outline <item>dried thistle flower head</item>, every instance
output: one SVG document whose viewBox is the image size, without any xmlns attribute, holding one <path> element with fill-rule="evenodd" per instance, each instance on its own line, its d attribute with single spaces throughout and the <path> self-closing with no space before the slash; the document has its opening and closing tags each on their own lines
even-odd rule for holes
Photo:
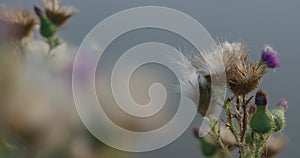
<svg viewBox="0 0 300 158">
<path fill-rule="evenodd" d="M 5 26 L 10 28 L 12 33 L 10 34 L 12 39 L 16 40 L 16 41 L 20 42 L 24 39 L 30 36 L 33 32 L 38 22 L 36 18 L 33 13 L 25 9 L 19 8 L 21 9 L 12 10 L 6 6 L 2 6 L 1 11 L 1 18 L 0 16 L 2 22 Z"/>
<path fill-rule="evenodd" d="M 223 52 L 219 50 L 220 46 L 216 46 L 212 51 L 203 51 L 191 57 L 191 62 L 197 73 L 198 73 L 207 78 L 207 76 L 210 76 L 211 79 L 213 75 L 222 74 L 224 71 L 224 66 L 225 62 L 223 65 Z"/>
<path fill-rule="evenodd" d="M 247 94 L 255 89 L 258 85 L 262 76 L 266 73 L 266 65 L 252 64 L 246 64 L 246 60 L 250 51 L 246 51 L 246 47 L 243 43 L 237 42 L 230 43 L 228 42 L 224 42 L 215 47 L 215 49 L 211 52 L 201 52 L 201 54 L 195 56 L 193 60 L 193 64 L 196 69 L 201 75 L 205 76 L 210 75 L 221 74 L 222 70 L 224 71 L 224 66 L 227 78 L 227 85 L 231 90 L 231 91 L 237 95 L 243 95 Z M 208 67 L 213 67 L 214 71 L 208 70 Z M 218 75 L 213 77 L 218 78 Z M 223 65 L 219 63 L 224 63 Z"/>
<path fill-rule="evenodd" d="M 228 85 L 230 89 L 234 94 L 239 95 L 245 95 L 251 92 L 256 89 L 259 84 L 261 79 L 266 72 L 266 67 L 263 65 L 258 64 L 260 63 L 251 63 L 247 65 L 245 62 L 242 62 L 238 64 L 233 66 L 227 73 L 227 79 Z"/>
<path fill-rule="evenodd" d="M 230 43 L 226 41 L 227 42 L 222 43 L 218 49 L 222 52 L 223 56 L 224 63 L 226 67 L 226 71 L 228 71 L 233 67 L 236 65 L 240 64 L 242 61 L 242 63 L 245 62 L 248 56 L 249 52 L 250 51 L 246 50 L 246 45 L 242 43 L 238 42 L 236 42 Z"/>
<path fill-rule="evenodd" d="M 44 5 L 45 9 L 46 15 L 57 27 L 59 27 L 66 24 L 67 20 L 72 17 L 78 13 L 78 10 L 75 9 L 71 7 L 63 6 L 61 2 L 59 2 L 56 0 L 43 0 Z"/>
<path fill-rule="evenodd" d="M 245 44 L 236 42 L 231 43 L 225 42 L 221 44 L 219 49 L 223 52 L 223 57 L 226 68 L 226 72 L 228 85 L 230 89 L 234 94 L 239 95 L 245 95 L 255 90 L 259 83 L 263 75 L 266 73 L 265 66 L 260 65 L 257 63 L 253 63 L 247 64 L 246 62 L 249 52 L 246 48 Z"/>
<path fill-rule="evenodd" d="M 230 70 L 233 66 L 245 61 L 248 55 L 248 51 L 245 48 L 247 47 L 242 43 L 236 42 L 230 43 L 226 41 L 227 42 L 221 43 L 215 47 L 212 51 L 208 51 L 208 52 L 204 51 L 194 57 L 193 62 L 194 65 L 199 71 L 204 76 L 209 74 L 208 66 L 214 67 L 223 66 L 225 66 L 226 71 Z M 221 63 L 225 64 L 221 65 Z"/>
</svg>

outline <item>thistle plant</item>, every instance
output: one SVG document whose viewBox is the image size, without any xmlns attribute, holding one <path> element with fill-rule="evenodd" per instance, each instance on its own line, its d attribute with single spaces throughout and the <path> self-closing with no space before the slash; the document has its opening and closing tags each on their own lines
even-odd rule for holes
<svg viewBox="0 0 300 158">
<path fill-rule="evenodd" d="M 68 19 L 77 14 L 78 11 L 69 7 L 64 6 L 56 0 L 44 0 L 43 2 L 45 9 L 43 10 L 39 7 L 38 6 L 34 6 L 34 10 L 40 21 L 40 27 L 39 31 L 41 35 L 45 38 L 49 46 L 49 53 L 53 49 L 61 44 L 61 38 L 57 35 L 57 31 L 61 26 L 65 25 Z"/>
<path fill-rule="evenodd" d="M 275 155 L 284 148 L 286 141 L 285 137 L 281 133 L 285 126 L 285 114 L 287 111 L 288 105 L 286 99 L 281 99 L 275 108 L 270 109 L 267 93 L 263 89 L 257 90 L 262 79 L 269 69 L 274 69 L 279 67 L 280 63 L 277 52 L 271 46 L 265 46 L 261 53 L 261 58 L 255 62 L 249 62 L 247 58 L 250 52 L 246 48 L 245 44 L 241 43 L 234 43 L 224 42 L 215 47 L 213 51 L 209 52 L 202 52 L 191 57 L 191 64 L 200 78 L 198 82 L 200 95 L 198 109 L 199 114 L 207 120 L 212 130 L 206 136 L 202 137 L 202 129 L 195 127 L 195 133 L 200 142 L 200 148 L 204 156 L 211 157 L 233 157 L 238 154 L 240 158 L 249 158 L 270 157 Z M 225 100 L 223 105 L 224 113 L 222 117 L 218 118 L 210 118 L 208 111 L 211 94 L 211 82 L 210 78 L 214 75 L 219 75 L 208 71 L 207 65 L 219 64 L 214 60 L 209 60 L 214 56 L 221 56 L 225 67 L 226 79 L 226 87 L 230 92 Z"/>
<path fill-rule="evenodd" d="M 70 91 L 73 61 L 77 48 L 78 47 L 61 40 L 57 32 L 62 26 L 65 26 L 68 20 L 78 12 L 76 10 L 64 6 L 56 0 L 44 0 L 44 8 L 35 6 L 32 11 L 23 8 L 19 9 L 11 9 L 5 6 L 0 10 L 0 71 L 1 75 L 0 80 L 0 158 L 18 158 L 22 157 L 35 158 L 53 157 L 58 158 L 93 157 L 126 157 L 129 155 L 123 152 L 114 150 L 106 146 L 92 135 L 84 128 L 76 110 Z M 79 67 L 84 70 L 89 69 L 91 61 L 88 52 L 85 61 L 81 63 Z M 126 121 L 126 125 L 132 126 L 132 122 Z M 35 36 L 34 31 L 42 36 Z M 82 74 L 83 78 L 87 76 Z M 52 58 L 48 58 L 50 54 Z"/>
<path fill-rule="evenodd" d="M 1 9 L 0 16 L 0 21 L 1 35 L 0 42 L 10 44 L 15 44 L 19 49 L 22 55 L 24 55 L 26 51 L 25 49 L 29 42 L 33 41 L 32 36 L 38 26 L 40 35 L 44 38 L 49 48 L 48 51 L 48 55 L 53 56 L 51 53 L 52 50 L 62 44 L 62 39 L 58 36 L 57 32 L 61 27 L 65 26 L 68 20 L 72 17 L 78 13 L 78 11 L 71 7 L 64 6 L 56 0 L 43 0 L 44 9 L 38 6 L 34 6 L 34 12 L 29 10 L 23 8 L 13 9 L 3 5 Z M 35 17 L 34 13 L 37 15 Z"/>
</svg>

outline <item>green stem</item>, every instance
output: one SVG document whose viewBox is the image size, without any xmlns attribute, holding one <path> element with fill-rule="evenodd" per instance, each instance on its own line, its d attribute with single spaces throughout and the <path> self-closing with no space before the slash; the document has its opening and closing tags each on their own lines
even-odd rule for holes
<svg viewBox="0 0 300 158">
<path fill-rule="evenodd" d="M 242 104 L 243 110 L 243 128 L 241 134 L 241 141 L 244 145 L 245 141 L 245 137 L 247 129 L 248 119 L 247 103 L 246 102 L 245 96 L 243 96 Z"/>
<path fill-rule="evenodd" d="M 221 137 L 220 130 L 220 125 L 219 123 L 219 128 L 216 132 L 216 128 L 214 126 L 214 129 L 213 129 L 216 135 L 217 135 L 217 139 L 219 143 L 221 146 L 223 153 L 224 151 L 225 157 L 230 158 L 232 157 L 230 152 L 226 146 L 225 146 Z"/>
<path fill-rule="evenodd" d="M 230 110 L 230 105 L 227 105 L 230 103 L 224 103 L 226 104 L 225 108 L 227 116 L 227 120 L 229 121 L 229 126 L 230 130 L 233 134 L 234 136 L 240 151 L 240 157 L 243 158 L 244 158 L 244 154 L 241 143 L 239 138 L 238 133 L 236 129 L 235 127 L 234 129 L 234 126 L 232 118 L 232 114 Z"/>
<path fill-rule="evenodd" d="M 262 136 L 260 135 L 258 140 L 256 142 L 255 157 L 256 158 L 260 158 L 261 156 L 261 154 L 263 150 L 263 144 L 264 140 Z"/>
<path fill-rule="evenodd" d="M 240 130 L 241 133 L 242 131 L 242 118 L 243 116 L 240 109 L 240 96 L 237 96 L 236 99 L 236 112 L 238 116 L 237 120 Z"/>
<path fill-rule="evenodd" d="M 47 44 L 49 45 L 48 56 L 53 56 L 53 54 L 51 54 L 51 51 L 55 48 L 61 44 L 61 40 L 58 36 L 54 36 L 54 37 L 47 38 Z"/>
</svg>

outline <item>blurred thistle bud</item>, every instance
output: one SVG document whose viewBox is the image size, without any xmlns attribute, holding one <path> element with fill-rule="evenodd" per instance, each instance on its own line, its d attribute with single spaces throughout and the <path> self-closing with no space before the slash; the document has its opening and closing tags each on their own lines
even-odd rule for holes
<svg viewBox="0 0 300 158">
<path fill-rule="evenodd" d="M 209 134 L 203 137 L 199 137 L 203 135 L 202 131 L 199 126 L 195 126 L 193 129 L 194 136 L 198 139 L 199 139 L 200 143 L 200 148 L 202 152 L 203 155 L 207 157 L 209 157 L 213 156 L 217 153 L 218 147 L 218 146 L 215 141 L 215 138 L 211 135 Z"/>
<path fill-rule="evenodd" d="M 281 99 L 279 103 L 278 103 L 276 108 L 272 110 L 271 111 L 272 116 L 273 114 L 274 125 L 273 130 L 274 132 L 278 132 L 282 131 L 285 126 L 285 112 L 287 111 L 288 105 L 286 100 L 285 99 Z"/>
<path fill-rule="evenodd" d="M 288 110 L 288 103 L 286 99 L 282 98 L 277 104 L 276 106 L 279 108 L 282 107 L 286 113 Z"/>
<path fill-rule="evenodd" d="M 200 144 L 202 153 L 204 156 L 211 157 L 215 155 L 217 151 L 217 147 L 215 143 L 214 145 L 214 143 L 210 141 L 205 138 L 200 138 Z"/>
<path fill-rule="evenodd" d="M 273 123 L 273 119 L 272 115 L 268 109 L 267 105 L 268 101 L 267 96 L 265 92 L 261 90 L 260 90 L 256 93 L 255 102 L 256 106 L 257 104 L 257 108 L 250 121 L 250 125 L 252 129 L 256 132 L 260 134 L 264 134 L 268 133 L 272 131 Z"/>
<path fill-rule="evenodd" d="M 249 114 L 251 114 L 255 113 L 256 109 L 256 105 L 254 104 L 252 104 L 249 109 Z"/>
<path fill-rule="evenodd" d="M 280 61 L 277 53 L 273 48 L 268 45 L 262 50 L 261 57 L 261 61 L 268 66 L 268 67 L 273 69 L 276 68 L 280 67 Z"/>
<path fill-rule="evenodd" d="M 40 21 L 40 34 L 44 37 L 48 39 L 49 39 L 55 35 L 57 31 L 57 27 L 54 25 L 52 21 L 48 19 L 48 18 L 45 14 L 40 7 L 36 6 L 34 6 L 34 9 L 37 16 L 39 17 Z"/>
<path fill-rule="evenodd" d="M 195 126 L 193 129 L 194 136 L 198 139 L 199 139 L 200 143 L 200 147 L 202 152 L 204 156 L 210 157 L 214 155 L 217 151 L 217 145 L 216 145 L 213 137 L 210 136 L 212 135 L 208 135 L 204 137 L 200 137 L 202 131 L 201 130 L 199 126 Z"/>
</svg>

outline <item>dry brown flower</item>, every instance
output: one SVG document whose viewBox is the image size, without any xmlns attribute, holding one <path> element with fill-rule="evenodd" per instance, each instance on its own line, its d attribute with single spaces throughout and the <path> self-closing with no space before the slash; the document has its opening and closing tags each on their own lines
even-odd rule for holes
<svg viewBox="0 0 300 158">
<path fill-rule="evenodd" d="M 259 84 L 261 79 L 266 72 L 266 67 L 265 65 L 261 65 L 258 63 L 253 63 L 247 64 L 244 62 L 240 62 L 239 64 L 235 65 L 230 69 L 228 70 L 227 75 L 227 79 L 228 85 L 230 89 L 234 94 L 239 95 L 245 95 L 251 92 L 256 89 Z"/>
<path fill-rule="evenodd" d="M 246 50 L 246 46 L 242 43 L 232 43 L 224 42 L 220 47 L 221 51 L 223 54 L 223 59 L 226 71 L 227 81 L 228 86 L 234 94 L 239 95 L 245 95 L 256 89 L 256 88 L 260 82 L 261 79 L 266 72 L 266 66 L 262 65 L 258 63 L 253 63 L 247 64 L 246 62 L 249 52 L 250 51 Z"/>
<path fill-rule="evenodd" d="M 63 6 L 61 2 L 59 2 L 56 0 L 43 0 L 44 5 L 45 9 L 46 15 L 57 27 L 59 27 L 66 24 L 67 20 L 72 17 L 78 13 L 78 10 L 75 9 L 71 7 L 65 6 Z"/>
<path fill-rule="evenodd" d="M 192 57 L 192 63 L 197 73 L 206 78 L 209 83 L 211 78 L 214 78 L 214 84 L 221 84 L 227 82 L 226 84 L 232 92 L 238 95 L 243 95 L 248 93 L 255 89 L 259 83 L 261 78 L 265 72 L 265 68 L 262 66 L 253 64 L 247 65 L 246 62 L 249 52 L 246 48 L 245 44 L 237 42 L 229 43 L 230 42 L 225 42 L 218 45 L 211 51 L 204 51 Z M 203 101 L 210 102 L 209 95 L 204 96 L 205 93 L 201 93 L 200 98 L 200 107 L 206 107 Z"/>
<path fill-rule="evenodd" d="M 249 53 L 250 52 L 245 49 L 246 48 L 245 44 L 241 43 L 234 42 L 234 43 L 225 42 L 218 45 L 211 51 L 203 51 L 200 53 L 193 56 L 191 60 L 192 60 L 193 65 L 197 71 L 199 73 L 204 76 L 208 75 L 212 75 L 215 73 L 221 73 L 224 69 L 222 69 L 223 65 L 225 68 L 225 71 L 229 71 L 233 66 L 245 61 L 246 60 Z"/>
<path fill-rule="evenodd" d="M 9 8 L 6 6 L 2 6 L 1 11 L 1 17 L 0 15 L 1 25 L 4 27 L 9 30 L 8 38 L 11 38 L 19 42 L 28 37 L 33 33 L 35 28 L 38 23 L 37 19 L 33 13 L 25 9 L 21 8 L 13 10 Z"/>
<path fill-rule="evenodd" d="M 246 45 L 242 43 L 233 42 L 235 43 L 233 43 L 225 42 L 221 44 L 219 48 L 218 46 L 219 51 L 221 51 L 223 55 L 223 59 L 225 67 L 226 67 L 226 71 L 229 71 L 235 65 L 237 65 L 241 63 L 241 62 L 245 62 L 248 56 L 249 52 L 250 51 L 246 50 Z"/>
</svg>

